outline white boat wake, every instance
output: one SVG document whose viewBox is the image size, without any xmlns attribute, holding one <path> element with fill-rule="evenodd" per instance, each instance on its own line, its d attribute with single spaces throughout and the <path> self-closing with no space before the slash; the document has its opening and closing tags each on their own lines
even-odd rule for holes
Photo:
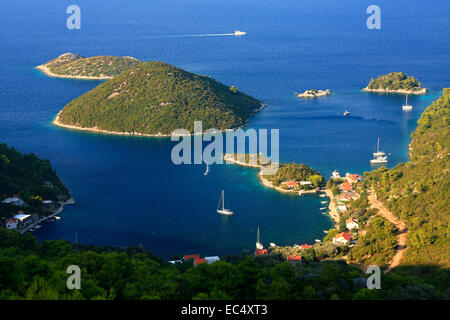
<svg viewBox="0 0 450 320">
<path fill-rule="evenodd" d="M 194 34 L 176 35 L 172 35 L 164 36 L 169 38 L 184 37 L 212 37 L 231 36 L 241 36 L 246 35 L 247 32 L 241 31 L 236 29 L 234 33 L 224 33 L 218 34 L 220 33 L 214 34 Z"/>
<path fill-rule="evenodd" d="M 233 33 L 225 33 L 223 34 L 197 34 L 183 35 L 179 35 L 167 36 L 170 37 L 211 37 L 228 36 L 235 36 L 235 34 Z"/>
</svg>

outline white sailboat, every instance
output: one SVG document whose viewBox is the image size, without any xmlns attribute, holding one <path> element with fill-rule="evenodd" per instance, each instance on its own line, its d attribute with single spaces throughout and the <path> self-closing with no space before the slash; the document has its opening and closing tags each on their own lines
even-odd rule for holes
<svg viewBox="0 0 450 320">
<path fill-rule="evenodd" d="M 386 163 L 388 162 L 387 157 L 388 156 L 381 156 L 374 159 L 371 159 L 370 162 L 372 164 L 381 164 Z"/>
<path fill-rule="evenodd" d="M 371 159 L 370 162 L 372 164 L 383 164 L 388 162 L 385 152 L 379 150 L 380 139 L 378 136 L 377 151 L 378 152 L 373 153 L 374 159 Z"/>
<path fill-rule="evenodd" d="M 257 234 L 256 249 L 263 249 L 263 245 L 260 242 L 260 232 L 259 227 L 258 225 Z"/>
<path fill-rule="evenodd" d="M 402 106 L 402 110 L 406 111 L 410 111 L 414 108 L 413 107 L 412 105 L 408 105 L 408 100 L 407 102 L 408 95 L 406 95 L 406 101 L 405 105 Z"/>
<path fill-rule="evenodd" d="M 378 136 L 377 148 L 377 152 L 373 153 L 373 155 L 376 159 L 378 157 L 385 156 L 385 152 L 381 151 L 380 152 L 379 146 L 380 148 L 380 139 Z"/>
<path fill-rule="evenodd" d="M 221 198 L 220 198 L 217 210 L 217 214 L 218 213 L 222 215 L 225 215 L 230 216 L 234 214 L 233 211 L 230 210 L 225 208 L 225 201 L 224 190 L 222 190 Z"/>
</svg>

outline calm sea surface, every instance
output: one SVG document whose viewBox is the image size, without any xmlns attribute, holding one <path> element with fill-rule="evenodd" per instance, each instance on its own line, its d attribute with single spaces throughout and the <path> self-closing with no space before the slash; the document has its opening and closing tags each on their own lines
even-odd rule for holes
<svg viewBox="0 0 450 320">
<path fill-rule="evenodd" d="M 331 220 L 320 212 L 322 198 L 311 195 L 301 197 L 277 193 L 260 185 L 256 170 L 229 165 L 213 165 L 208 176 L 203 175 L 204 165 L 174 166 L 170 160 L 170 153 L 174 143 L 167 139 L 126 137 L 88 134 L 54 127 L 51 122 L 58 111 L 70 101 L 97 86 L 100 82 L 47 78 L 33 67 L 69 51 L 85 56 L 100 55 L 134 56 L 144 61 L 161 60 L 193 72 L 211 76 L 228 85 L 233 85 L 268 104 L 248 125 L 253 128 L 280 128 L 280 157 L 282 162 L 305 163 L 319 170 L 327 177 L 337 168 L 341 173 L 370 171 L 369 161 L 379 135 L 384 151 L 391 153 L 389 167 L 408 160 L 407 148 L 418 117 L 448 83 L 450 49 L 448 35 L 450 30 L 448 1 L 376 1 L 382 11 L 382 30 L 367 30 L 366 25 L 368 1 L 261 1 L 239 0 L 224 1 L 188 0 L 124 1 L 113 0 L 78 1 L 82 11 L 82 30 L 68 30 L 65 25 L 67 1 L 0 1 L 0 140 L 23 152 L 32 152 L 41 157 L 49 159 L 77 201 L 76 205 L 65 209 L 60 221 L 48 224 L 36 234 L 39 239 L 67 239 L 74 242 L 76 230 L 81 242 L 94 244 L 131 245 L 144 244 L 158 255 L 198 253 L 205 255 L 239 254 L 243 248 L 254 248 L 257 225 L 261 228 L 262 242 L 289 245 L 296 243 L 311 243 L 333 225 Z M 371 78 L 393 71 L 402 71 L 417 77 L 430 92 L 427 96 L 409 97 L 414 110 L 408 113 L 401 111 L 404 96 L 369 94 L 360 91 Z M 215 211 L 222 188 L 226 192 L 231 208 L 237 213 L 231 219 L 218 216 Z M 331 89 L 334 94 L 315 100 L 300 100 L 293 94 L 310 88 Z M 231 33 L 236 29 L 248 31 L 244 37 L 205 35 Z M 341 117 L 344 110 L 351 110 L 351 117 Z"/>
</svg>

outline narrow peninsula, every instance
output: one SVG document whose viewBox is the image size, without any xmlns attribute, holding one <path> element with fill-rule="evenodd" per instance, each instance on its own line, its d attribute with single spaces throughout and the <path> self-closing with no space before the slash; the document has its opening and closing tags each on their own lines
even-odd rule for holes
<svg viewBox="0 0 450 320">
<path fill-rule="evenodd" d="M 51 77 L 91 80 L 106 80 L 118 75 L 122 72 L 143 63 L 143 62 L 135 58 L 131 57 L 105 56 L 96 56 L 86 58 L 76 54 L 70 53 L 66 53 L 42 65 L 35 67 Z"/>
<path fill-rule="evenodd" d="M 281 192 L 301 195 L 305 193 L 315 193 L 325 186 L 325 179 L 319 172 L 304 164 L 298 164 L 294 162 L 289 164 L 278 164 L 278 170 L 274 172 L 275 163 L 273 163 L 267 158 L 261 154 L 231 154 L 224 154 L 224 160 L 229 163 L 247 167 L 259 168 L 260 170 L 258 176 L 263 185 Z"/>
<path fill-rule="evenodd" d="M 258 100 L 243 93 L 233 86 L 229 87 L 207 76 L 191 73 L 163 62 L 147 62 L 130 69 L 77 98 L 66 105 L 53 122 L 56 125 L 68 128 L 103 133 L 126 135 L 155 136 L 169 136 L 174 130 L 182 128 L 193 134 L 194 128 L 194 121 L 202 121 L 203 130 L 212 129 L 224 130 L 244 126 L 253 114 L 261 109 L 264 105 Z"/>
<path fill-rule="evenodd" d="M 410 94 L 420 95 L 427 93 L 427 89 L 423 88 L 420 82 L 413 76 L 409 76 L 402 72 L 393 72 L 388 74 L 381 76 L 374 80 L 373 77 L 370 81 L 367 87 L 362 90 L 365 91 L 370 92 L 387 93 Z"/>
</svg>

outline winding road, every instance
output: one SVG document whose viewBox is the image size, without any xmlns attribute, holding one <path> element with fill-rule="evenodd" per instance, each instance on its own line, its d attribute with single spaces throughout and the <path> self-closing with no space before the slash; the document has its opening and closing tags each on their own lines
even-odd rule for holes
<svg viewBox="0 0 450 320">
<path fill-rule="evenodd" d="M 372 208 L 378 209 L 377 213 L 384 218 L 395 225 L 399 231 L 398 238 L 398 245 L 394 256 L 385 272 L 385 273 L 389 273 L 393 269 L 399 265 L 407 249 L 407 236 L 408 230 L 405 223 L 400 220 L 380 202 L 377 198 L 375 191 L 372 189 L 368 197 L 369 202 Z"/>
</svg>

